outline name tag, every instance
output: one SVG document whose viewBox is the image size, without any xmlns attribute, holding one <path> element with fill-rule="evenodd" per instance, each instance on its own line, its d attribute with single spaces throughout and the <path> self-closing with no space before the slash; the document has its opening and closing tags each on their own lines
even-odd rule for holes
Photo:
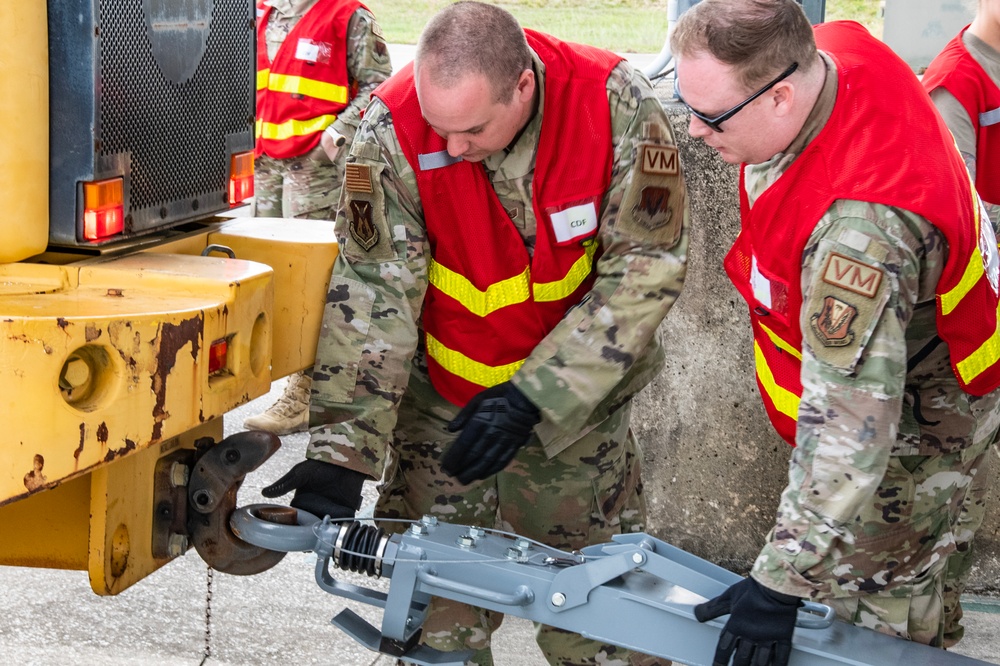
<svg viewBox="0 0 1000 666">
<path fill-rule="evenodd" d="M 296 46 L 295 59 L 313 63 L 328 63 L 331 57 L 332 47 L 329 43 L 318 42 L 305 38 L 300 38 Z"/>
<path fill-rule="evenodd" d="M 759 272 L 756 257 L 752 257 L 750 280 L 754 298 L 766 308 L 772 308 L 771 287 L 771 281 Z"/>
<path fill-rule="evenodd" d="M 593 201 L 573 206 L 557 212 L 553 212 L 549 215 L 558 245 L 593 236 L 597 229 L 598 221 L 596 203 Z"/>
</svg>

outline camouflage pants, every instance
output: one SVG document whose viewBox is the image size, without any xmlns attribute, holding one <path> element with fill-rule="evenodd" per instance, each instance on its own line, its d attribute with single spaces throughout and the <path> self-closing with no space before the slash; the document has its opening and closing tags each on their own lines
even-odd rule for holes
<svg viewBox="0 0 1000 666">
<path fill-rule="evenodd" d="M 631 404 L 626 404 L 596 429 L 550 460 L 536 438 L 529 442 L 505 471 L 486 480 L 463 486 L 440 470 L 439 458 L 457 435 L 448 433 L 445 426 L 459 411 L 435 393 L 425 374 L 415 367 L 406 395 L 402 402 L 376 514 L 385 517 L 415 519 L 427 514 L 452 523 L 499 528 L 526 536 L 557 548 L 569 550 L 607 541 L 616 533 L 645 530 L 645 506 L 640 479 L 640 452 L 629 427 Z M 491 666 L 490 635 L 501 623 L 503 615 L 436 597 L 424 625 L 423 642 L 439 650 L 474 649 L 473 664 Z M 536 639 L 550 665 L 582 665 L 620 666 L 665 663 L 614 646 L 601 644 L 555 628 L 536 625 Z"/>
<path fill-rule="evenodd" d="M 255 190 L 254 203 L 254 217 L 285 217 L 309 219 L 334 219 L 339 204 L 344 168 L 343 160 L 338 160 L 338 165 L 330 162 L 322 148 L 318 146 L 305 155 L 286 159 L 278 159 L 262 154 L 255 162 L 254 184 Z"/>
<path fill-rule="evenodd" d="M 956 549 L 944 558 L 936 561 L 912 581 L 858 596 L 818 599 L 835 608 L 840 619 L 890 635 L 933 646 L 944 647 L 956 644 L 964 631 L 959 622 L 962 616 L 959 598 L 965 587 L 971 565 L 971 547 L 973 534 L 982 522 L 990 474 L 990 447 L 979 445 L 954 453 L 935 456 L 909 456 L 891 459 L 888 479 L 897 476 L 912 480 L 914 512 L 919 513 L 938 511 L 937 528 L 924 535 L 935 542 L 948 539 L 950 532 L 954 537 Z M 869 553 L 873 562 L 898 557 L 899 550 L 894 548 L 893 553 Z M 882 489 L 890 485 L 883 481 Z M 908 484 L 899 483 L 901 489 Z"/>
</svg>

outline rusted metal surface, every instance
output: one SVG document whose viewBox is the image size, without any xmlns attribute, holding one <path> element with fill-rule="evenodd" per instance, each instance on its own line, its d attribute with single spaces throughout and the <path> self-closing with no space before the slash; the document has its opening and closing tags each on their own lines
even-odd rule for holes
<svg viewBox="0 0 1000 666">
<path fill-rule="evenodd" d="M 229 525 L 229 520 L 237 505 L 237 493 L 246 475 L 258 467 L 280 447 L 280 439 L 273 434 L 259 431 L 249 431 L 231 435 L 200 457 L 194 467 L 188 485 L 188 531 L 193 545 L 201 557 L 216 570 L 235 575 L 250 575 L 262 572 L 274 566 L 283 558 L 285 554 L 250 545 L 234 535 Z"/>
</svg>

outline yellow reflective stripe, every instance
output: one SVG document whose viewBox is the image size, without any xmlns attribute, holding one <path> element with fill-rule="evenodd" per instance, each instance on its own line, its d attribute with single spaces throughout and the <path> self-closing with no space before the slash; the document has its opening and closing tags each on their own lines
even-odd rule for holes
<svg viewBox="0 0 1000 666">
<path fill-rule="evenodd" d="M 973 188 L 973 207 L 975 211 L 975 221 L 974 230 L 976 242 L 975 248 L 959 283 L 948 292 L 940 296 L 942 314 L 946 315 L 953 311 L 961 301 L 981 278 L 984 272 L 983 260 L 978 247 L 978 242 L 980 231 L 980 206 Z"/>
<path fill-rule="evenodd" d="M 269 69 L 257 70 L 256 85 L 256 90 L 262 90 L 266 88 L 269 75 L 270 71 Z"/>
<path fill-rule="evenodd" d="M 998 327 L 984 343 L 975 351 L 964 359 L 958 362 L 956 366 L 963 383 L 967 384 L 972 381 L 981 373 L 995 364 L 1000 358 L 1000 310 L 998 310 Z"/>
<path fill-rule="evenodd" d="M 448 348 L 428 333 L 426 334 L 427 354 L 436 361 L 447 371 L 475 384 L 488 387 L 502 383 L 510 379 L 523 364 L 523 360 L 499 366 L 490 366 L 471 359 L 459 352 Z"/>
<path fill-rule="evenodd" d="M 257 121 L 256 126 L 256 137 L 274 140 L 282 140 L 297 136 L 302 136 L 321 131 L 334 122 L 338 116 L 334 114 L 326 114 L 311 119 L 303 120 L 289 120 L 279 124 Z"/>
<path fill-rule="evenodd" d="M 468 310 L 474 314 L 481 317 L 507 306 L 525 302 L 529 297 L 528 285 L 529 273 L 528 267 L 520 274 L 489 286 L 486 291 L 479 290 L 465 277 L 432 260 L 429 269 L 429 282 L 444 293 L 458 301 Z"/>
<path fill-rule="evenodd" d="M 762 329 L 777 347 L 791 354 L 801 361 L 802 357 L 801 352 L 793 347 L 792 345 L 781 338 L 775 333 L 767 327 L 760 323 Z"/>
<path fill-rule="evenodd" d="M 797 421 L 797 416 L 800 398 L 793 393 L 778 385 L 766 361 L 764 353 L 755 339 L 754 344 L 754 352 L 757 375 L 761 385 L 774 405 L 777 411 Z"/>
<path fill-rule="evenodd" d="M 534 288 L 534 301 L 539 302 L 548 302 L 557 301 L 570 296 L 590 274 L 593 266 L 593 257 L 596 252 L 598 245 L 595 241 L 585 247 L 585 254 L 578 259 L 562 279 L 546 283 L 535 283 Z"/>
<path fill-rule="evenodd" d="M 344 86 L 329 83 L 298 76 L 277 74 L 271 74 L 267 81 L 267 88 L 272 91 L 293 94 L 299 94 L 318 99 L 340 104 L 346 104 L 348 100 L 348 89 Z M 258 73 L 258 86 L 260 86 L 260 77 Z"/>
</svg>

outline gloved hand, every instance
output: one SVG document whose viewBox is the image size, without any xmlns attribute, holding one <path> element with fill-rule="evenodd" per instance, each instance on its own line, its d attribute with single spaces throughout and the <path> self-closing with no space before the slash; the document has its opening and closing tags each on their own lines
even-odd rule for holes
<svg viewBox="0 0 1000 666">
<path fill-rule="evenodd" d="M 786 666 L 790 657 L 791 643 L 798 608 L 802 599 L 769 589 L 749 577 L 729 587 L 722 595 L 694 607 L 694 612 L 698 622 L 704 622 L 726 614 L 731 614 L 718 640 L 713 666 L 727 666 L 734 651 L 733 666 Z"/>
<path fill-rule="evenodd" d="M 463 484 L 487 478 L 503 470 L 511 461 L 519 450 L 530 438 L 533 428 L 541 419 L 539 409 L 532 403 L 509 381 L 486 389 L 475 395 L 448 426 L 449 432 L 462 432 L 442 457 L 442 469 Z"/>
<path fill-rule="evenodd" d="M 274 498 L 295 490 L 291 506 L 311 513 L 321 518 L 328 515 L 332 518 L 353 518 L 361 503 L 361 491 L 366 475 L 351 469 L 313 459 L 305 459 L 297 464 L 277 481 L 261 490 L 263 497 Z"/>
</svg>

